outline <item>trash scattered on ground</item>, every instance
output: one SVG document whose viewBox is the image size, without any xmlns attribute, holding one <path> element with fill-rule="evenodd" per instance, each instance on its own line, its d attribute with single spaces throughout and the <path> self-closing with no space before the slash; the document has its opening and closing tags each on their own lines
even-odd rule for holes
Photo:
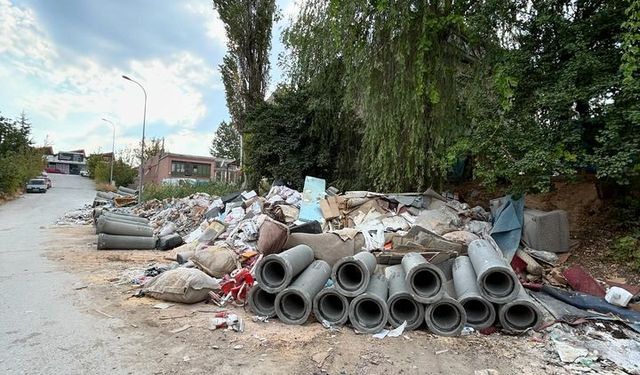
<svg viewBox="0 0 640 375">
<path fill-rule="evenodd" d="M 583 339 L 570 340 L 550 335 L 554 351 L 565 365 L 600 369 L 603 357 L 633 373 L 639 371 L 614 354 L 583 343 L 611 341 L 608 331 L 597 325 L 605 319 L 616 319 L 620 326 L 640 330 L 640 312 L 634 311 L 635 286 L 597 281 L 582 268 L 563 266 L 569 251 L 567 215 L 564 211 L 541 212 L 524 208 L 524 200 L 504 197 L 490 201 L 490 212 L 454 199 L 457 194 L 428 190 L 422 193 L 384 194 L 366 191 L 340 192 L 321 179 L 307 177 L 303 193 L 281 185 L 274 185 L 264 197 L 250 190 L 217 197 L 199 193 L 183 198 L 152 200 L 136 205 L 136 191 L 119 188 L 117 193 L 98 193 L 93 207 L 70 212 L 59 220 L 60 225 L 93 223 L 99 236 L 98 249 L 163 249 L 171 263 L 146 265 L 124 273 L 120 281 L 141 285 L 139 294 L 175 303 L 195 303 L 204 301 L 221 307 L 250 305 L 254 322 L 267 322 L 273 317 L 290 324 L 304 324 L 312 314 L 330 332 L 350 323 L 357 332 L 373 334 L 378 338 L 407 336 L 406 332 L 425 326 L 434 334 L 448 336 L 494 333 L 499 330 L 524 335 L 534 329 L 553 330 L 564 322 L 580 325 L 571 333 Z M 245 330 L 241 316 L 227 309 L 210 318 L 209 329 Z M 613 347 L 633 349 L 636 336 Z M 326 358 L 319 355 L 313 360 L 320 365 Z M 153 306 L 162 309 L 172 305 L 165 302 Z M 495 373 L 486 368 L 475 373 Z M 618 323 L 607 322 L 607 329 Z"/>
</svg>

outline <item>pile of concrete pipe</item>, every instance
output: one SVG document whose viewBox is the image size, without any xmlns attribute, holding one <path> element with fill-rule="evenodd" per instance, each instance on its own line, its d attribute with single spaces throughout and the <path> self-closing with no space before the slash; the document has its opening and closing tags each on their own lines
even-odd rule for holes
<svg viewBox="0 0 640 375">
<path fill-rule="evenodd" d="M 475 240 L 469 246 L 469 255 L 457 257 L 453 261 L 437 265 L 428 262 L 420 253 L 407 253 L 400 264 L 386 267 L 383 273 L 376 272 L 376 257 L 367 251 L 340 259 L 332 268 L 326 262 L 314 259 L 312 249 L 305 245 L 299 245 L 281 253 L 267 256 L 256 267 L 256 283 L 249 293 L 248 303 L 255 314 L 268 317 L 276 316 L 286 324 L 304 324 L 312 313 L 318 321 L 333 326 L 349 323 L 360 333 L 377 333 L 388 325 L 395 328 L 405 324 L 405 330 L 413 330 L 425 326 L 434 334 L 446 336 L 458 336 L 466 326 L 479 330 L 493 326 L 497 319 L 506 331 L 522 332 L 539 324 L 542 315 L 540 310 L 523 289 L 515 274 L 498 251 L 486 240 Z"/>
<path fill-rule="evenodd" d="M 96 233 L 98 234 L 97 249 L 102 250 L 144 249 L 155 249 L 158 244 L 158 239 L 154 234 L 153 230 L 149 224 L 149 220 L 132 214 L 124 213 L 117 213 L 104 210 L 100 210 L 95 217 Z"/>
<path fill-rule="evenodd" d="M 131 189 L 121 186 L 119 186 L 115 192 L 111 192 L 97 191 L 93 203 L 93 207 L 97 207 L 106 205 L 112 203 L 115 198 L 122 197 L 133 197 L 137 196 L 138 192 L 137 190 Z"/>
</svg>

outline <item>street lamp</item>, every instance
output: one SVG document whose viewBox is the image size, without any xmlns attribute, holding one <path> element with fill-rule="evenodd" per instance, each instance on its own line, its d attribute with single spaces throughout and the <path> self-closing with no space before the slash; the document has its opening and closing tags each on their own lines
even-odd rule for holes
<svg viewBox="0 0 640 375">
<path fill-rule="evenodd" d="M 110 167 L 110 185 L 113 185 L 113 170 L 115 154 L 114 152 L 115 148 L 115 124 L 111 121 L 105 118 L 101 118 L 103 119 L 101 120 L 111 124 L 113 128 L 112 149 L 112 153 Z"/>
<path fill-rule="evenodd" d="M 125 75 L 122 75 L 122 78 L 132 82 L 136 84 L 143 90 L 144 96 L 144 105 L 143 120 L 142 135 L 141 150 L 140 159 L 139 178 L 139 182 L 138 203 L 141 203 L 141 199 L 143 190 L 144 156 L 145 142 L 145 129 L 146 117 L 147 95 L 146 91 L 140 83 L 132 79 Z"/>
</svg>

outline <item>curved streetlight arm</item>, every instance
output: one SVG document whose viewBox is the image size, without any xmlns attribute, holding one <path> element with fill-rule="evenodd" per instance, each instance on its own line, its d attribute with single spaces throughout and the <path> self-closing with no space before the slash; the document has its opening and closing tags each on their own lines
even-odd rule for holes
<svg viewBox="0 0 640 375">
<path fill-rule="evenodd" d="M 123 79 L 130 81 L 138 85 L 142 90 L 144 94 L 144 106 L 143 119 L 142 138 L 140 159 L 139 178 L 138 203 L 141 203 L 141 199 L 143 190 L 144 161 L 145 139 L 146 112 L 147 102 L 147 94 L 145 89 L 142 84 L 131 78 L 125 75 L 121 75 Z"/>
</svg>

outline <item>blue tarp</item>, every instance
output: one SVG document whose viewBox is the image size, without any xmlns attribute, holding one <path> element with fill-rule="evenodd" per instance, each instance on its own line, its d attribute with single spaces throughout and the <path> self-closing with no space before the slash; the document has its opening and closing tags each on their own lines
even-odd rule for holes
<svg viewBox="0 0 640 375">
<path fill-rule="evenodd" d="M 491 235 L 499 247 L 507 261 L 510 262 L 515 254 L 520 242 L 524 218 L 524 196 L 516 201 L 509 195 L 500 199 L 502 204 L 495 213 Z"/>
</svg>

